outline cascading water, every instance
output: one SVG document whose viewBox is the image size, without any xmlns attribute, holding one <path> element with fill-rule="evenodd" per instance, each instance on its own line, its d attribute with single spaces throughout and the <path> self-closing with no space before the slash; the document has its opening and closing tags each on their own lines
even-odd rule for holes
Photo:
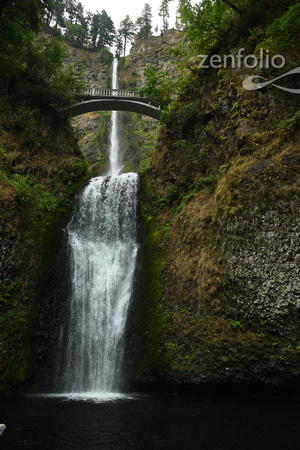
<svg viewBox="0 0 300 450">
<path fill-rule="evenodd" d="M 132 291 L 132 287 L 138 249 L 137 236 L 137 200 L 138 176 L 132 173 L 117 175 L 121 168 L 117 138 L 117 115 L 114 111 L 112 117 L 110 163 L 110 175 L 92 179 L 80 195 L 73 218 L 67 227 L 68 249 L 71 286 L 68 319 L 61 333 L 60 344 L 60 360 L 58 372 L 59 385 L 64 393 L 102 393 L 117 392 L 120 388 L 120 382 L 124 344 L 124 335 L 127 313 Z M 115 59 L 113 69 L 115 88 L 116 82 L 117 63 Z"/>
<path fill-rule="evenodd" d="M 117 111 L 113 111 L 111 117 L 111 122 L 110 145 L 110 150 L 109 154 L 110 170 L 109 174 L 114 176 L 118 174 L 122 168 L 120 157 L 119 145 L 118 132 L 118 115 Z M 117 90 L 118 86 L 117 75 L 118 60 L 115 58 L 113 62 L 112 79 L 112 88 Z"/>
</svg>

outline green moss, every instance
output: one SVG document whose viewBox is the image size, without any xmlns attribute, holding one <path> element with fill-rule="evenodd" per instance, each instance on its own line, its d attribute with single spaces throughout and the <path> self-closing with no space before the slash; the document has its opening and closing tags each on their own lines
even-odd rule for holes
<svg viewBox="0 0 300 450">
<path fill-rule="evenodd" d="M 58 231 L 61 226 L 64 215 L 71 207 L 74 195 L 79 186 L 90 177 L 86 164 L 79 152 L 70 128 L 59 120 L 49 111 L 45 113 L 36 109 L 30 113 L 30 108 L 26 107 L 26 119 L 23 106 L 6 104 L 4 108 L 0 108 L 0 125 L 5 131 L 0 136 L 0 208 L 1 248 L 6 251 L 0 275 L 0 379 L 1 387 L 13 386 L 27 380 L 37 371 L 38 363 L 34 355 L 36 343 L 33 337 L 36 328 L 39 306 L 44 298 L 50 274 L 58 248 Z"/>
<path fill-rule="evenodd" d="M 171 320 L 171 315 L 164 296 L 164 279 L 167 262 L 164 245 L 164 232 L 160 230 L 155 221 L 150 213 L 153 209 L 149 204 L 149 199 L 153 198 L 153 193 L 151 185 L 145 176 L 142 176 L 143 193 L 142 208 L 142 215 L 144 226 L 144 232 L 145 238 L 141 250 L 141 271 L 138 284 L 138 299 L 136 303 L 136 314 L 138 318 L 138 333 L 141 344 L 141 354 L 137 355 L 138 359 L 136 363 L 137 367 L 135 378 L 137 382 L 142 382 L 156 375 L 158 368 L 169 356 L 166 346 L 166 342 L 170 340 Z"/>
<path fill-rule="evenodd" d="M 135 163 L 133 159 L 129 159 L 125 164 L 122 170 L 122 173 L 136 172 L 138 171 L 138 167 Z"/>
<path fill-rule="evenodd" d="M 236 112 L 231 116 L 231 120 L 235 120 L 238 116 L 239 117 L 240 112 Z"/>
<path fill-rule="evenodd" d="M 238 280 L 229 276 L 230 262 L 227 258 L 228 251 L 249 238 L 249 224 L 255 224 L 265 212 L 270 210 L 285 213 L 288 204 L 296 205 L 296 173 L 299 168 L 299 151 L 297 147 L 296 128 L 298 118 L 295 97 L 290 99 L 291 114 L 281 108 L 285 98 L 283 93 L 263 92 L 258 95 L 241 90 L 241 71 L 231 74 L 222 68 L 217 79 L 209 71 L 190 78 L 160 135 L 149 169 L 145 173 L 144 181 L 147 191 L 143 206 L 146 219 L 163 239 L 164 245 L 155 243 L 155 230 L 149 230 L 155 251 L 159 252 L 164 263 L 158 271 L 153 273 L 162 288 L 157 315 L 155 307 L 149 314 L 149 347 L 153 344 L 154 366 L 158 379 L 180 382 L 201 382 L 205 380 L 236 382 L 242 380 L 254 382 L 266 379 L 273 383 L 278 379 L 287 380 L 289 376 L 289 363 L 294 369 L 298 347 L 294 341 L 284 342 L 279 324 L 261 324 L 259 311 L 252 323 L 246 312 L 239 309 L 232 293 Z M 159 340 L 160 318 L 165 318 L 160 325 L 168 332 Z M 216 98 L 223 99 L 220 109 L 211 107 Z M 144 379 L 154 379 L 155 375 L 149 370 L 144 372 Z M 245 292 L 242 300 L 249 301 Z M 155 295 L 148 300 L 152 305 Z M 157 317 L 151 324 L 150 317 Z"/>
</svg>

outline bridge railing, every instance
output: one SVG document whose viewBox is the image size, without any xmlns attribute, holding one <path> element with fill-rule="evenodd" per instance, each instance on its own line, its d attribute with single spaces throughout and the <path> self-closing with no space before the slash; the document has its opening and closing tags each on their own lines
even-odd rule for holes
<svg viewBox="0 0 300 450">
<path fill-rule="evenodd" d="M 132 98 L 147 98 L 145 94 L 143 94 L 138 91 L 133 91 L 118 89 L 112 89 L 94 88 L 90 88 L 76 95 L 78 96 L 103 97 L 111 97 Z"/>
</svg>

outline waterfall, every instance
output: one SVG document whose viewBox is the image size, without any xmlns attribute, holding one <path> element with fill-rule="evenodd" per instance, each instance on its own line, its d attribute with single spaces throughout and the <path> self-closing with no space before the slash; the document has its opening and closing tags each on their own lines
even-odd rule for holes
<svg viewBox="0 0 300 450">
<path fill-rule="evenodd" d="M 128 307 L 130 302 L 138 248 L 137 237 L 137 203 L 138 175 L 133 173 L 118 175 L 120 168 L 117 134 L 117 116 L 115 111 L 112 116 L 112 126 L 110 160 L 111 164 L 110 175 L 93 178 L 78 197 L 72 219 L 66 228 L 71 290 L 69 297 L 67 319 L 61 331 L 59 357 L 58 380 L 63 393 L 106 393 L 119 391 L 122 372 L 122 363 L 124 347 L 124 336 Z M 114 61 L 114 72 L 116 77 L 117 65 Z"/>
<path fill-rule="evenodd" d="M 119 143 L 118 134 L 118 112 L 113 110 L 111 117 L 110 145 L 109 159 L 110 165 L 110 170 L 109 174 L 114 176 L 118 174 L 122 168 L 122 165 L 120 159 Z M 113 61 L 112 76 L 112 88 L 117 90 L 118 86 L 117 75 L 118 61 L 116 57 Z"/>
</svg>

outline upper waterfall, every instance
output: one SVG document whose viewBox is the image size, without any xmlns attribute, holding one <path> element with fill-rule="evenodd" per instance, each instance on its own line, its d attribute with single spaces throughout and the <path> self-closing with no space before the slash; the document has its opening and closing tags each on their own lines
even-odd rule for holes
<svg viewBox="0 0 300 450">
<path fill-rule="evenodd" d="M 109 160 L 110 164 L 109 171 L 109 175 L 113 176 L 118 175 L 122 168 L 122 164 L 121 157 L 119 149 L 118 126 L 118 111 L 112 111 L 111 120 L 110 143 L 110 147 Z M 113 61 L 112 70 L 112 89 L 118 89 L 118 79 L 117 74 L 118 64 L 118 60 L 116 57 Z"/>
</svg>

